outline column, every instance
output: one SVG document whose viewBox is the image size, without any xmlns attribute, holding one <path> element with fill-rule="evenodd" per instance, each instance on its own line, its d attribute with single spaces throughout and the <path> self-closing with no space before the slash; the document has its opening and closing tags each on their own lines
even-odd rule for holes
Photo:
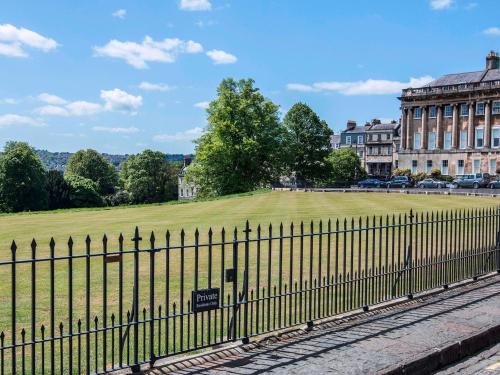
<svg viewBox="0 0 500 375">
<path fill-rule="evenodd" d="M 474 103 L 470 101 L 469 106 L 468 125 L 468 138 L 467 147 L 470 149 L 474 148 Z"/>
<path fill-rule="evenodd" d="M 402 107 L 401 124 L 401 132 L 400 136 L 401 142 L 400 147 L 403 151 L 404 150 L 407 148 L 406 143 L 406 129 L 407 125 L 406 118 L 406 108 Z"/>
<path fill-rule="evenodd" d="M 439 149 L 443 149 L 443 109 L 442 105 L 438 105 L 437 108 L 437 122 L 436 143 L 436 148 Z"/>
<path fill-rule="evenodd" d="M 421 125 L 422 137 L 421 135 L 422 143 L 421 148 L 425 150 L 428 148 L 428 127 L 427 110 L 427 106 L 422 106 L 422 117 L 421 121 L 422 121 Z"/>
<path fill-rule="evenodd" d="M 413 150 L 413 142 L 412 144 L 413 138 L 413 125 L 412 127 L 413 121 L 413 109 L 410 107 L 407 112 L 407 122 L 406 137 L 406 141 L 407 149 L 409 150 Z"/>
<path fill-rule="evenodd" d="M 484 147 L 486 148 L 490 148 L 491 146 L 491 107 L 490 102 L 489 100 L 485 102 L 485 124 L 484 143 Z"/>
<path fill-rule="evenodd" d="M 452 149 L 457 149 L 458 147 L 458 106 L 457 104 L 453 104 L 453 108 L 452 127 Z"/>
</svg>

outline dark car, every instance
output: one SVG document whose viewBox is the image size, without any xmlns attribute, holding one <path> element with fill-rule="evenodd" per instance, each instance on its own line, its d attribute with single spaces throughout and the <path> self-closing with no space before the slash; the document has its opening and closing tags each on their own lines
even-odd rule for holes
<svg viewBox="0 0 500 375">
<path fill-rule="evenodd" d="M 385 186 L 383 182 L 377 179 L 368 179 L 360 181 L 359 181 L 357 185 L 359 187 L 368 188 L 372 187 L 376 188 Z"/>
<path fill-rule="evenodd" d="M 422 188 L 444 188 L 448 187 L 448 183 L 444 181 L 439 180 L 432 178 L 427 178 L 417 183 L 417 187 Z"/>
<path fill-rule="evenodd" d="M 496 179 L 496 180 L 491 181 L 488 185 L 489 188 L 494 189 L 500 188 L 500 179 Z"/>
<path fill-rule="evenodd" d="M 389 188 L 406 188 L 414 186 L 414 182 L 410 177 L 406 176 L 393 176 L 387 183 L 386 181 L 386 186 Z"/>
<path fill-rule="evenodd" d="M 456 188 L 473 188 L 475 189 L 487 187 L 490 181 L 490 176 L 486 173 L 479 173 L 475 174 L 465 175 L 458 178 L 453 181 L 452 186 Z"/>
</svg>

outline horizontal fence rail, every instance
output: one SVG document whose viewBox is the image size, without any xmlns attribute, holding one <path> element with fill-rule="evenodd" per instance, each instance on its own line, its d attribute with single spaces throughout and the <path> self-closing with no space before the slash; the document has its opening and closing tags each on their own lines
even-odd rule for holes
<svg viewBox="0 0 500 375">
<path fill-rule="evenodd" d="M 311 325 L 316 320 L 403 297 L 413 298 L 413 294 L 500 270 L 500 207 L 495 208 L 405 214 L 323 221 L 264 227 L 246 224 L 244 230 L 221 231 L 216 234 L 211 230 L 202 235 L 197 229 L 192 237 L 182 231 L 174 237 L 168 230 L 160 240 L 153 232 L 144 240 L 137 227 L 130 243 L 121 235 L 112 241 L 105 236 L 95 243 L 89 236 L 79 244 L 71 238 L 62 246 L 56 245 L 53 238 L 47 246 L 40 246 L 34 239 L 27 250 L 12 243 L 9 259 L 0 260 L 0 272 L 4 277 L 0 287 L 0 374 L 100 374 L 126 368 L 137 370 L 143 364 L 153 364 L 157 359 L 195 351 L 236 340 L 247 342 L 252 337 L 301 324 Z"/>
</svg>

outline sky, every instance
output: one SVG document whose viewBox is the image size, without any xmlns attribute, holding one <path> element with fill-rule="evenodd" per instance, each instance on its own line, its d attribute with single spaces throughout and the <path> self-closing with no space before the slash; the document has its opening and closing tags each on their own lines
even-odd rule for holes
<svg viewBox="0 0 500 375">
<path fill-rule="evenodd" d="M 403 88 L 420 86 L 446 73 L 482 70 L 488 50 L 500 50 L 500 25 L 498 0 L 358 0 L 342 1 L 320 0 L 91 0 L 82 1 L 61 0 L 1 0 L 0 5 L 0 146 L 10 140 L 25 141 L 37 148 L 53 151 L 75 151 L 84 147 L 108 153 L 136 153 L 148 148 L 168 153 L 188 153 L 194 150 L 193 140 L 201 134 L 206 125 L 206 105 L 215 98 L 218 85 L 223 78 L 252 78 L 265 97 L 279 105 L 282 115 L 296 102 L 306 102 L 336 131 L 343 129 L 348 119 L 363 123 L 374 118 L 385 120 L 398 119 L 400 114 L 398 96 Z"/>
</svg>

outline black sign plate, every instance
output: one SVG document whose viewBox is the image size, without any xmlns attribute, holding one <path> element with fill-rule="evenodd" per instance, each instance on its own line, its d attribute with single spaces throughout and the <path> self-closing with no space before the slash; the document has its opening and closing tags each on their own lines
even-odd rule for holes
<svg viewBox="0 0 500 375">
<path fill-rule="evenodd" d="M 220 288 L 211 288 L 209 289 L 205 289 L 194 291 L 192 291 L 192 312 L 200 312 L 212 310 L 219 308 L 220 292 Z"/>
</svg>

